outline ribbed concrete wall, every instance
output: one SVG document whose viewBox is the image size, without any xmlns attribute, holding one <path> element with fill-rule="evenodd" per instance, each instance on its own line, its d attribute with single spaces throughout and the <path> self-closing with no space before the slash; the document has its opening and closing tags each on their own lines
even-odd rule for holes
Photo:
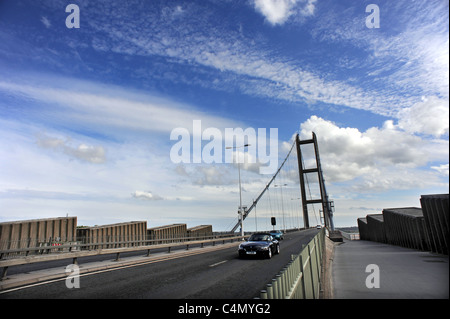
<svg viewBox="0 0 450 319">
<path fill-rule="evenodd" d="M 41 219 L 7 222 L 0 223 L 0 250 L 41 247 L 39 246 L 45 243 L 49 244 L 56 242 L 71 242 L 76 240 L 76 233 L 77 217 L 61 217 L 57 218 Z"/>
<path fill-rule="evenodd" d="M 187 229 L 188 238 L 189 237 L 201 237 L 212 236 L 213 232 L 212 225 L 200 225 Z"/>
<path fill-rule="evenodd" d="M 358 218 L 357 221 L 360 236 L 360 240 L 370 240 L 368 229 L 367 220 L 367 218 Z"/>
<path fill-rule="evenodd" d="M 368 215 L 364 218 L 357 219 L 360 236 L 360 239 L 384 242 L 395 245 L 422 250 L 429 250 L 439 253 L 448 255 L 449 251 L 449 194 L 438 194 L 434 195 L 422 195 L 420 199 L 422 208 L 412 207 L 383 209 L 382 214 Z"/>
<path fill-rule="evenodd" d="M 422 195 L 420 200 L 422 207 L 426 229 L 430 239 L 430 249 L 434 252 L 449 255 L 449 194 L 439 194 L 437 195 Z"/>
<path fill-rule="evenodd" d="M 147 229 L 147 238 L 150 240 L 158 240 L 154 243 L 162 243 L 167 241 L 171 241 L 171 242 L 180 240 L 187 237 L 187 228 L 186 224 L 171 224 L 173 225 L 168 225 L 151 228 Z"/>
<path fill-rule="evenodd" d="M 383 214 L 371 214 L 366 217 L 368 229 L 367 229 L 370 240 L 378 242 L 386 243 L 386 238 L 385 229 L 384 225 Z"/>
<path fill-rule="evenodd" d="M 144 243 L 147 233 L 147 221 L 134 221 L 130 222 L 121 223 L 89 227 L 77 228 L 77 239 L 84 244 L 92 244 L 92 246 L 87 246 L 83 249 L 95 249 L 114 248 L 134 246 Z"/>
<path fill-rule="evenodd" d="M 426 232 L 422 210 L 421 208 L 410 207 L 408 208 L 400 208 L 384 209 L 383 213 L 385 224 L 387 243 L 404 247 L 422 250 L 429 250 L 429 244 L 428 235 Z"/>
</svg>

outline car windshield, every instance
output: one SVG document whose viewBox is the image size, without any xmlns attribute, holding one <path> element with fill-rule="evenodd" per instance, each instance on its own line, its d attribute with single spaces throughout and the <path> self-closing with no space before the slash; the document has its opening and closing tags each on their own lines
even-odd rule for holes
<svg viewBox="0 0 450 319">
<path fill-rule="evenodd" d="M 249 241 L 268 241 L 270 240 L 270 236 L 266 234 L 253 234 L 249 239 Z"/>
</svg>

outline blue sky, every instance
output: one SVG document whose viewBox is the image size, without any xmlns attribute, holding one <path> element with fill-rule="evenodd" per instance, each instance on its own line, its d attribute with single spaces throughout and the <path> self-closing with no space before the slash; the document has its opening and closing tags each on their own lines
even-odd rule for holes
<svg viewBox="0 0 450 319">
<path fill-rule="evenodd" d="M 211 223 L 216 230 L 227 230 L 235 219 L 238 201 L 236 165 L 221 163 L 180 164 L 171 162 L 169 154 L 174 142 L 170 140 L 170 132 L 177 127 L 192 130 L 193 120 L 201 120 L 203 127 L 228 128 L 278 128 L 279 159 L 284 158 L 295 132 L 308 139 L 313 131 L 317 134 L 328 192 L 335 202 L 335 222 L 337 226 L 356 225 L 356 218 L 391 207 L 419 206 L 420 194 L 448 193 L 449 161 L 449 52 L 448 1 L 241 0 L 161 1 L 7 1 L 0 1 L 0 221 L 78 215 L 78 224 L 91 225 L 147 219 L 149 227 L 180 222 L 193 226 Z M 248 165 L 242 169 L 243 201 L 249 204 L 269 179 Z M 66 28 L 66 5 L 76 3 L 80 10 L 80 28 Z M 380 28 L 366 28 L 366 5 L 376 3 L 380 11 Z M 298 186 L 292 183 L 292 197 Z"/>
</svg>

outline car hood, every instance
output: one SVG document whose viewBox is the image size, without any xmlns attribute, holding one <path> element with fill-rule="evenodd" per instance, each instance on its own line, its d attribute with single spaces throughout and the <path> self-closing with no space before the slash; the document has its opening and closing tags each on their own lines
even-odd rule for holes
<svg viewBox="0 0 450 319">
<path fill-rule="evenodd" d="M 246 247 L 253 246 L 258 247 L 269 246 L 270 244 L 270 242 L 262 241 L 247 241 L 249 242 L 245 242 L 240 245 L 242 247 Z"/>
</svg>

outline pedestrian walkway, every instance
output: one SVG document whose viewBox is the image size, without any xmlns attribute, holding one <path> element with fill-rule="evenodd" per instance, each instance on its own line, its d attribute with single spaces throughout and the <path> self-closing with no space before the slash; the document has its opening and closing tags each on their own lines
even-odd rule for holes
<svg viewBox="0 0 450 319">
<path fill-rule="evenodd" d="M 332 267 L 333 298 L 338 299 L 449 299 L 449 260 L 448 256 L 421 251 L 369 241 L 359 240 L 352 241 L 344 240 L 344 242 L 335 245 Z"/>
</svg>

